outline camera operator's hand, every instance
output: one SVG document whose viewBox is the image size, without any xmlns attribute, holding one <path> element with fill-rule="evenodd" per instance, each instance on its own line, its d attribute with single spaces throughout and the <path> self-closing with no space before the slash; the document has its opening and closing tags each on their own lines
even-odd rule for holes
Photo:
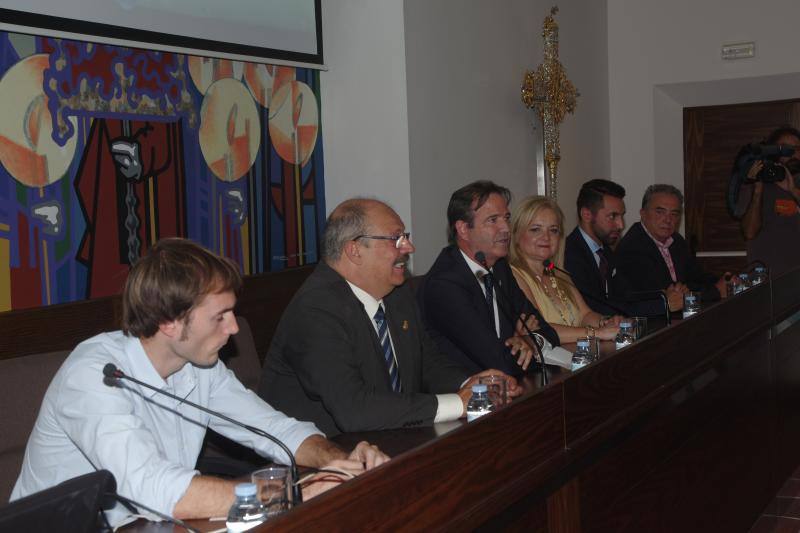
<svg viewBox="0 0 800 533">
<path fill-rule="evenodd" d="M 747 178 L 751 180 L 756 180 L 754 184 L 754 189 L 753 193 L 760 199 L 761 195 L 763 191 L 763 182 L 757 178 L 758 173 L 763 169 L 764 164 L 763 160 L 756 160 L 750 168 L 747 174 Z"/>
</svg>

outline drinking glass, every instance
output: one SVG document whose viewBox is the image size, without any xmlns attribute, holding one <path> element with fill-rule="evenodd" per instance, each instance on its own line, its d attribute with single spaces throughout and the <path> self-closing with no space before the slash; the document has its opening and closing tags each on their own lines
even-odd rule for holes
<svg viewBox="0 0 800 533">
<path fill-rule="evenodd" d="M 273 517 L 279 515 L 289 510 L 292 503 L 291 498 L 292 492 L 290 488 L 292 480 L 289 467 L 276 466 L 262 469 L 256 471 L 251 474 L 251 480 L 258 488 L 258 497 L 267 510 L 267 517 Z"/>
<path fill-rule="evenodd" d="M 700 305 L 701 301 L 701 295 L 699 292 L 691 291 L 684 294 L 684 299 L 683 318 L 687 318 L 699 312 L 701 307 Z"/>
<path fill-rule="evenodd" d="M 507 384 L 503 376 L 497 375 L 491 375 L 487 376 L 483 376 L 479 378 L 479 383 L 487 385 L 487 395 L 497 411 L 508 403 Z"/>
<path fill-rule="evenodd" d="M 633 324 L 634 336 L 635 340 L 639 340 L 647 335 L 647 317 L 642 317 L 639 316 L 635 317 L 630 317 Z"/>
</svg>

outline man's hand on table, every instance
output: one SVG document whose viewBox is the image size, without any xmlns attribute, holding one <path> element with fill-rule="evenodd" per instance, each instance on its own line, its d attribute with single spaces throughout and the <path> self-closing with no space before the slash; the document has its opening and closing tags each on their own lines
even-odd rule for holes
<svg viewBox="0 0 800 533">
<path fill-rule="evenodd" d="M 353 476 L 357 476 L 366 471 L 389 461 L 390 457 L 385 454 L 376 446 L 364 441 L 360 441 L 346 459 L 335 459 L 324 465 L 321 469 L 341 470 Z M 308 500 L 340 484 L 351 477 L 344 474 L 338 474 L 331 472 L 320 472 L 303 484 L 303 499 Z"/>
<path fill-rule="evenodd" d="M 502 378 L 506 383 L 506 389 L 507 395 L 506 402 L 510 403 L 512 399 L 521 395 L 523 390 L 515 378 L 495 369 L 488 369 L 474 375 L 467 379 L 466 381 L 458 392 L 463 404 L 464 409 L 462 415 L 466 417 L 466 408 L 472 393 L 472 385 L 477 384 L 481 377 L 490 376 L 497 376 Z"/>
</svg>

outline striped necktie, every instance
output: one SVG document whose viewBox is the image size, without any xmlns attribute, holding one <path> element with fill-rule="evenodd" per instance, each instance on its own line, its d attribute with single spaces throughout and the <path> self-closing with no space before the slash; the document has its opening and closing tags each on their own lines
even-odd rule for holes
<svg viewBox="0 0 800 533">
<path fill-rule="evenodd" d="M 380 305 L 374 316 L 374 320 L 378 330 L 378 334 L 383 353 L 388 370 L 393 391 L 401 393 L 402 387 L 397 366 L 392 348 L 391 342 L 389 337 L 388 324 L 385 317 L 385 313 L 382 305 Z"/>
</svg>

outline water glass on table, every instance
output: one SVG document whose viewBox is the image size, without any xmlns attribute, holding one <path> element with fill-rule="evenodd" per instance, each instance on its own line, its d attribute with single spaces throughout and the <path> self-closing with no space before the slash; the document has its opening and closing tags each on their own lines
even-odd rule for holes
<svg viewBox="0 0 800 533">
<path fill-rule="evenodd" d="M 497 410 L 505 406 L 508 402 L 507 385 L 504 376 L 498 375 L 491 375 L 487 376 L 483 376 L 479 378 L 479 384 L 486 385 L 488 398 L 494 406 L 495 410 Z"/>
<path fill-rule="evenodd" d="M 257 486 L 258 490 L 257 494 L 261 502 L 267 510 L 267 517 L 270 518 L 282 514 L 290 509 L 292 502 L 291 500 L 292 494 L 291 486 L 292 480 L 289 467 L 277 466 L 262 469 L 256 471 L 251 474 L 251 481 Z"/>
<path fill-rule="evenodd" d="M 692 291 L 684 293 L 684 298 L 683 319 L 687 318 L 699 312 L 701 308 L 701 296 L 700 292 Z"/>
<path fill-rule="evenodd" d="M 634 339 L 639 340 L 647 335 L 647 317 L 635 316 L 637 317 L 631 317 L 630 320 L 632 322 Z"/>
</svg>

